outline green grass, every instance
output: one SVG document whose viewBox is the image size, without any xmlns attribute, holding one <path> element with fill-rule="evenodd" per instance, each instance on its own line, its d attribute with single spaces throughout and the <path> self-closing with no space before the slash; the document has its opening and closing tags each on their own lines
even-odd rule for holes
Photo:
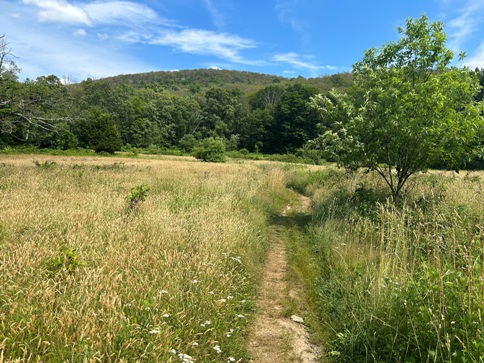
<svg viewBox="0 0 484 363">
<path fill-rule="evenodd" d="M 481 190 L 481 173 L 469 173 L 462 175 L 439 172 L 421 175 L 415 178 L 404 205 L 396 208 L 386 200 L 385 188 L 377 177 L 361 174 L 347 174 L 342 171 L 326 169 L 316 174 L 296 171 L 288 182 L 292 187 L 313 196 L 314 204 L 313 218 L 305 245 L 311 256 L 304 255 L 305 265 L 318 267 L 313 290 L 321 324 L 327 334 L 327 359 L 336 362 L 482 362 L 484 358 L 484 321 L 483 317 L 484 297 L 484 202 Z"/>
</svg>

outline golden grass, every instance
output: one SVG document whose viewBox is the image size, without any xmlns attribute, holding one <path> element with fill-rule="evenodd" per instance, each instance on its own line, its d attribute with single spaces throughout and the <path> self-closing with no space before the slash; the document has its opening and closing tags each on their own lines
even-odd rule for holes
<svg viewBox="0 0 484 363">
<path fill-rule="evenodd" d="M 247 315 L 251 313 L 254 282 L 266 245 L 266 213 L 271 204 L 270 192 L 281 196 L 284 191 L 282 173 L 275 168 L 259 167 L 255 164 L 206 164 L 187 159 L 140 159 L 32 156 L 0 156 L 0 311 L 0 361 L 45 362 L 82 361 L 120 362 L 125 361 L 174 362 L 187 361 L 207 362 L 246 359 L 246 353 L 241 342 L 244 338 Z M 126 198 L 132 188 L 142 184 L 150 186 L 146 201 L 130 212 Z"/>
</svg>

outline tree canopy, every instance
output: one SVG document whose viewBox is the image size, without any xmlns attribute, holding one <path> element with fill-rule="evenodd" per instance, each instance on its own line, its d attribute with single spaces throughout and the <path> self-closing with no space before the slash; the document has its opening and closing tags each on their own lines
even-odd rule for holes
<svg viewBox="0 0 484 363">
<path fill-rule="evenodd" d="M 397 42 L 391 42 L 378 49 L 374 48 L 366 51 L 363 59 L 353 66 L 354 84 L 347 94 L 331 92 L 329 96 L 318 95 L 312 98 L 311 105 L 319 111 L 324 120 L 320 136 L 312 142 L 326 157 L 337 161 L 340 166 L 353 169 L 362 167 L 375 171 L 385 180 L 395 201 L 399 198 L 409 177 L 434 165 L 440 164 L 457 170 L 478 153 L 484 126 L 481 103 L 474 100 L 480 88 L 477 77 L 466 68 L 459 68 L 451 64 L 455 56 L 446 46 L 446 36 L 441 22 L 430 23 L 426 15 L 418 19 L 407 19 L 406 29 L 398 28 L 399 33 L 403 35 Z"/>
</svg>

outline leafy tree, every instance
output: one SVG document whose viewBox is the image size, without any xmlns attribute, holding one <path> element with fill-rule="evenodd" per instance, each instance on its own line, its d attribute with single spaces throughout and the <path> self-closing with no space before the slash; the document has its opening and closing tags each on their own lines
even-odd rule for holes
<svg viewBox="0 0 484 363">
<path fill-rule="evenodd" d="M 201 131 L 203 136 L 230 137 L 231 134 L 237 134 L 238 122 L 243 118 L 242 114 L 243 108 L 240 98 L 243 93 L 239 90 L 228 90 L 221 88 L 212 88 L 206 92 L 205 101 L 203 108 L 203 116 L 202 129 Z"/>
<path fill-rule="evenodd" d="M 98 152 L 104 152 L 113 153 L 120 150 L 123 144 L 119 130 L 113 116 L 107 113 L 103 113 L 99 108 L 95 107 L 89 109 L 84 118 L 80 121 L 77 136 L 82 146 L 91 148 Z"/>
<path fill-rule="evenodd" d="M 240 146 L 249 150 L 258 152 L 260 147 L 264 145 L 264 141 L 268 138 L 267 134 L 267 130 L 274 120 L 274 107 L 270 106 L 263 109 L 256 108 L 250 112 L 244 123 L 240 133 Z"/>
<path fill-rule="evenodd" d="M 423 14 L 419 19 L 406 21 L 406 29 L 397 29 L 404 36 L 396 42 L 391 42 L 378 49 L 367 50 L 362 60 L 353 65 L 354 85 L 348 94 L 331 93 L 331 98 L 320 95 L 314 97 L 310 103 L 324 116 L 333 120 L 332 129 L 323 129 L 322 134 L 313 144 L 320 147 L 326 156 L 332 157 L 342 166 L 352 169 L 364 167 L 377 172 L 385 181 L 390 189 L 394 201 L 398 200 L 408 179 L 417 172 L 423 171 L 440 162 L 450 168 L 458 169 L 477 152 L 484 124 L 481 114 L 482 105 L 473 100 L 480 88 L 477 78 L 468 69 L 450 66 L 453 59 L 453 53 L 445 47 L 446 37 L 441 22 L 429 23 L 428 18 Z"/>
<path fill-rule="evenodd" d="M 190 95 L 183 97 L 178 96 L 173 99 L 174 107 L 173 122 L 176 141 L 179 140 L 186 135 L 193 135 L 198 132 L 199 129 L 203 120 L 201 106 L 201 100 L 195 96 Z"/>
<path fill-rule="evenodd" d="M 480 90 L 475 97 L 476 101 L 482 101 L 484 98 L 484 68 L 482 69 L 476 68 L 475 73 L 477 75 L 481 88 Z"/>
<path fill-rule="evenodd" d="M 0 78 L 0 133 L 8 134 L 13 142 L 29 143 L 34 145 L 38 144 L 40 139 L 45 139 L 49 135 L 59 138 L 61 134 L 68 135 L 73 112 L 72 101 L 65 87 L 55 75 L 39 77 L 35 80 L 27 80 L 22 83 L 10 78 Z"/>
<path fill-rule="evenodd" d="M 267 137 L 264 143 L 264 151 L 272 153 L 281 153 L 294 152 L 301 147 L 308 141 L 317 137 L 317 125 L 319 122 L 319 115 L 307 105 L 310 98 L 318 93 L 318 89 L 297 83 L 286 88 L 279 101 L 274 108 L 274 114 L 273 123 L 267 126 Z"/>
<path fill-rule="evenodd" d="M 0 81 L 8 80 L 12 80 L 17 81 L 17 75 L 20 71 L 16 64 L 11 57 L 15 57 L 12 52 L 9 41 L 8 43 L 4 34 L 0 38 Z"/>
<path fill-rule="evenodd" d="M 264 109 L 268 107 L 277 105 L 285 91 L 283 87 L 279 85 L 270 85 L 259 90 L 253 94 L 249 95 L 249 101 L 252 109 Z"/>
</svg>

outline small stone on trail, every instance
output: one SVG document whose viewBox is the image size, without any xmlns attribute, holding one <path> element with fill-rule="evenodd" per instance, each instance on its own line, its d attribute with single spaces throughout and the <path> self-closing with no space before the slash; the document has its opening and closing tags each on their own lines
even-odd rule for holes
<svg viewBox="0 0 484 363">
<path fill-rule="evenodd" d="M 299 323 L 304 324 L 304 319 L 301 317 L 296 315 L 292 315 L 291 318 L 292 321 Z"/>
</svg>

